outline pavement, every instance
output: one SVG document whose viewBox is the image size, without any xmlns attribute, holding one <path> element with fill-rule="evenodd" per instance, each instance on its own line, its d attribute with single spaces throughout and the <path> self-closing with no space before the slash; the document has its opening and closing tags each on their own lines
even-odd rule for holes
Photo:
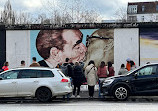
<svg viewBox="0 0 158 111">
<path fill-rule="evenodd" d="M 88 85 L 81 85 L 80 90 L 80 98 L 75 97 L 71 97 L 72 95 L 72 93 L 70 94 L 70 99 L 77 99 L 75 98 L 80 99 L 88 99 L 89 95 L 88 89 Z M 98 97 L 99 89 L 99 85 L 95 85 L 94 94 L 94 99 L 97 99 Z M 57 98 L 61 99 L 59 98 L 63 98 L 60 96 L 58 97 Z M 76 93 L 77 93 L 77 92 L 76 91 Z"/>
</svg>

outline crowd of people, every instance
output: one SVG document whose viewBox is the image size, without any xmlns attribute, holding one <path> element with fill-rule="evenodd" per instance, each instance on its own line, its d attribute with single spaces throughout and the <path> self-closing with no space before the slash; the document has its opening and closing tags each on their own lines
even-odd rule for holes
<svg viewBox="0 0 158 111">
<path fill-rule="evenodd" d="M 101 62 L 99 67 L 98 68 L 95 66 L 95 62 L 92 60 L 89 61 L 88 66 L 84 68 L 84 63 L 82 62 L 77 62 L 77 61 L 74 63 L 71 62 L 71 59 L 67 58 L 65 59 L 65 63 L 61 64 L 59 64 L 55 67 L 61 69 L 64 74 L 69 77 L 70 77 L 71 82 L 73 85 L 73 90 L 72 97 L 75 97 L 80 98 L 80 88 L 82 84 L 86 84 L 88 85 L 89 97 L 89 98 L 93 98 L 94 94 L 94 88 L 96 84 L 99 84 L 99 98 L 101 98 L 100 85 L 101 87 L 101 81 L 105 80 L 108 77 L 110 77 L 115 75 L 114 66 L 113 68 L 112 62 L 109 61 L 107 64 L 103 61 Z M 122 64 L 120 69 L 118 73 L 118 75 L 122 75 L 129 71 L 134 69 L 135 67 L 136 69 L 136 65 L 133 60 L 132 60 L 128 58 L 126 61 L 127 61 L 126 66 L 126 68 L 124 64 Z M 30 67 L 38 67 L 41 65 L 36 61 L 36 57 L 33 57 L 32 60 L 32 64 L 30 64 Z M 4 71 L 9 70 L 8 65 L 9 67 L 9 63 L 7 62 L 5 62 L 3 67 L 2 67 L 1 71 Z M 20 67 L 25 67 L 25 61 L 23 60 L 22 59 Z M 69 95 L 67 95 L 67 98 L 69 98 Z M 77 90 L 77 95 L 76 93 Z M 64 97 L 65 99 L 65 96 Z"/>
</svg>

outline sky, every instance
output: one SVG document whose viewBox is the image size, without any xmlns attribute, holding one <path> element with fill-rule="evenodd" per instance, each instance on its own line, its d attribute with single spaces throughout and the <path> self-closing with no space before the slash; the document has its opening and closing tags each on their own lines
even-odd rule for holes
<svg viewBox="0 0 158 111">
<path fill-rule="evenodd" d="M 128 2 L 143 2 L 154 1 L 158 1 L 158 0 L 81 0 L 84 1 L 84 5 L 88 8 L 90 8 L 94 9 L 98 11 L 102 17 L 103 20 L 109 20 L 114 19 L 115 12 L 120 8 L 122 8 L 122 7 L 126 9 Z M 47 4 L 48 6 L 47 2 L 50 1 L 56 6 L 60 3 L 55 1 L 60 1 L 58 0 L 10 0 L 12 7 L 13 10 L 16 11 L 20 11 L 27 12 L 34 16 L 36 16 L 41 13 L 48 13 L 48 9 Z M 0 10 L 3 10 L 4 8 L 4 6 L 7 0 L 0 0 Z M 67 2 L 69 3 L 74 0 L 60 0 L 62 3 Z"/>
</svg>

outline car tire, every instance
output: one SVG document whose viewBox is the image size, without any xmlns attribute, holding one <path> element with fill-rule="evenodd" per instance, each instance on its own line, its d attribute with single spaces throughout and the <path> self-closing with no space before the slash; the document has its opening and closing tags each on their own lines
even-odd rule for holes
<svg viewBox="0 0 158 111">
<path fill-rule="evenodd" d="M 127 87 L 125 86 L 116 86 L 113 91 L 113 95 L 115 99 L 122 101 L 127 100 L 127 99 L 129 95 L 129 91 Z"/>
<path fill-rule="evenodd" d="M 52 95 L 52 93 L 49 88 L 43 87 L 41 88 L 40 88 L 36 91 L 36 95 L 37 99 L 41 102 L 47 102 L 51 101 Z"/>
</svg>

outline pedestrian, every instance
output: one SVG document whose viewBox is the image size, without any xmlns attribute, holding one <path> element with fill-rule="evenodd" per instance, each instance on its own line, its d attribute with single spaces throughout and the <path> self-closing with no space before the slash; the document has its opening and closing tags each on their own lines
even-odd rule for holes
<svg viewBox="0 0 158 111">
<path fill-rule="evenodd" d="M 25 67 L 25 61 L 23 60 L 22 59 L 20 67 Z"/>
<path fill-rule="evenodd" d="M 107 79 L 107 68 L 104 61 L 103 60 L 98 68 L 98 72 L 97 73 L 99 80 L 99 98 L 101 98 L 101 82 L 105 80 L 106 77 Z"/>
<path fill-rule="evenodd" d="M 134 61 L 131 60 L 130 63 L 131 67 L 130 70 L 132 70 L 136 68 L 136 66 L 134 62 Z"/>
<path fill-rule="evenodd" d="M 84 79 L 84 75 L 82 69 L 82 68 L 79 63 L 80 62 L 76 62 L 74 68 L 74 72 L 72 77 L 73 81 L 74 89 L 73 88 L 73 93 L 72 97 L 75 97 L 80 98 L 80 94 L 79 96 L 80 91 L 80 87 L 82 84 Z M 75 96 L 76 90 L 77 87 L 77 96 Z"/>
<path fill-rule="evenodd" d="M 127 64 L 126 62 L 126 68 L 129 72 L 131 67 L 130 61 L 132 61 L 130 60 L 132 59 L 128 58 L 126 60 Z"/>
<path fill-rule="evenodd" d="M 121 67 L 118 73 L 118 75 L 122 75 L 126 73 L 127 72 L 129 71 L 126 69 L 124 64 L 121 64 Z"/>
<path fill-rule="evenodd" d="M 87 79 L 88 88 L 89 92 L 89 99 L 93 98 L 94 92 L 94 88 L 97 83 L 98 79 L 97 74 L 97 67 L 96 69 L 95 64 L 93 60 L 91 60 L 88 64 L 88 65 L 85 69 L 85 75 Z"/>
<path fill-rule="evenodd" d="M 2 71 L 4 71 L 9 70 L 8 65 L 9 67 L 9 62 L 6 61 L 4 64 L 3 68 L 2 66 Z"/>
<path fill-rule="evenodd" d="M 32 65 L 31 63 L 30 67 L 40 67 L 40 65 L 37 61 L 36 63 L 36 57 L 33 57 L 32 60 Z"/>
<path fill-rule="evenodd" d="M 115 73 L 114 68 L 112 65 L 112 62 L 110 60 L 108 63 L 108 69 L 109 73 L 108 77 L 114 76 Z"/>
<path fill-rule="evenodd" d="M 73 72 L 72 67 L 70 63 L 70 59 L 68 57 L 67 59 L 66 57 L 65 62 L 66 63 L 62 64 L 61 69 L 65 76 L 69 77 L 72 84 L 72 78 Z M 68 94 L 66 95 L 67 99 L 68 100 L 69 100 L 70 94 Z M 65 99 L 65 94 L 63 97 L 64 101 Z"/>
</svg>

